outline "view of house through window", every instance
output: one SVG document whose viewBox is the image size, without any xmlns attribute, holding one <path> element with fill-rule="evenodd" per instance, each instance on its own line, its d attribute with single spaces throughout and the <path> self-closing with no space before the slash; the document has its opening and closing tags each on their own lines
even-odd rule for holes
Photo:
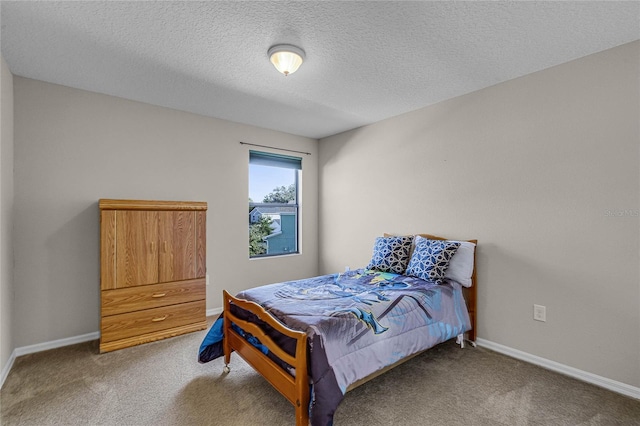
<svg viewBox="0 0 640 426">
<path fill-rule="evenodd" d="M 301 158 L 254 151 L 250 151 L 249 168 L 249 251 L 250 257 L 258 257 L 298 253 L 299 205 L 299 176 L 301 172 Z"/>
</svg>

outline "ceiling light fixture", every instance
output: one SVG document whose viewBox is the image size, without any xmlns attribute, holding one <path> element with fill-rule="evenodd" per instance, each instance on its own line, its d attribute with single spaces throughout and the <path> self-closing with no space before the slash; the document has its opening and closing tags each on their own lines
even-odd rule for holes
<svg viewBox="0 0 640 426">
<path fill-rule="evenodd" d="M 305 52 L 296 46 L 284 44 L 272 46 L 268 51 L 268 55 L 270 60 L 277 70 L 286 76 L 295 72 L 300 66 L 305 58 Z"/>
</svg>

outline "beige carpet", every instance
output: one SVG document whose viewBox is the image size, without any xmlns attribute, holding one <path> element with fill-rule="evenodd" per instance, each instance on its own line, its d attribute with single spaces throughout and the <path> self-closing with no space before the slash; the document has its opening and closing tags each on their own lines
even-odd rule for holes
<svg viewBox="0 0 640 426">
<path fill-rule="evenodd" d="M 197 363 L 196 356 L 204 331 L 102 355 L 97 353 L 97 341 L 25 356 L 17 359 L 0 393 L 1 414 L 0 422 L 3 426 L 20 425 L 294 425 L 294 411 L 291 405 L 236 355 L 232 355 L 231 374 L 222 375 L 223 361 L 219 359 L 204 365 Z M 462 350 L 453 343 L 445 343 L 348 393 L 335 416 L 336 425 L 640 425 L 640 402 L 481 348 L 466 348 Z"/>
</svg>

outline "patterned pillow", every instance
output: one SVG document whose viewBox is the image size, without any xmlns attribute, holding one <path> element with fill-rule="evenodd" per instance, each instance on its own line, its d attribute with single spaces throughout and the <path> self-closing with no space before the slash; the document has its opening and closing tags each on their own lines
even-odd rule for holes
<svg viewBox="0 0 640 426">
<path fill-rule="evenodd" d="M 443 241 L 427 239 L 420 236 L 415 236 L 415 248 L 407 268 L 405 274 L 426 280 L 435 282 L 439 284 L 443 281 L 449 262 L 460 245 L 460 242 Z"/>
<path fill-rule="evenodd" d="M 413 239 L 413 236 L 401 236 L 399 237 L 377 237 L 375 241 L 372 258 L 367 268 L 383 272 L 390 272 L 399 274 L 403 274 L 409 261 L 410 251 Z"/>
</svg>

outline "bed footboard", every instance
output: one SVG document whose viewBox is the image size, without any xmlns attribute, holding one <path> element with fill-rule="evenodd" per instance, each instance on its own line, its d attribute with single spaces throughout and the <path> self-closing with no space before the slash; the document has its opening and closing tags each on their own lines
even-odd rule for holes
<svg viewBox="0 0 640 426">
<path fill-rule="evenodd" d="M 223 346 L 225 365 L 225 373 L 230 371 L 228 365 L 230 361 L 231 352 L 235 351 L 256 370 L 295 407 L 297 426 L 307 426 L 309 422 L 309 383 L 307 367 L 307 334 L 287 327 L 274 318 L 256 303 L 234 297 L 227 292 L 223 290 L 223 314 L 224 322 L 223 329 L 224 337 Z M 231 304 L 250 312 L 282 334 L 296 340 L 295 356 L 291 356 L 281 348 L 257 325 L 239 318 L 230 311 Z M 277 357 L 291 366 L 295 369 L 295 378 L 237 333 L 231 326 L 232 323 L 255 337 Z"/>
</svg>

